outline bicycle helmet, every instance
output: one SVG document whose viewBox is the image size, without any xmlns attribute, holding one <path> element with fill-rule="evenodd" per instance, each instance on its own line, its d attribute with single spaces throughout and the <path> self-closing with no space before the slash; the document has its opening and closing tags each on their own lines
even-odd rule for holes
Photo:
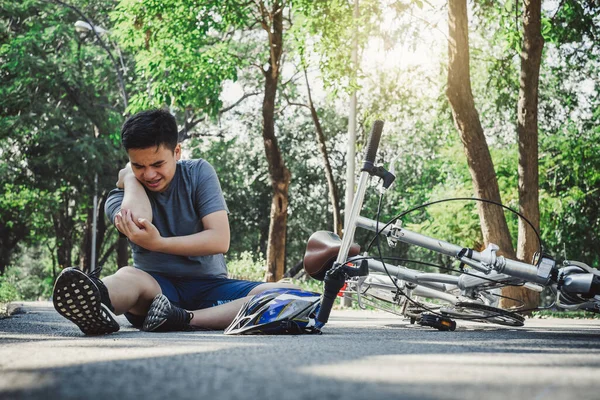
<svg viewBox="0 0 600 400">
<path fill-rule="evenodd" d="M 231 324 L 224 331 L 225 335 L 246 334 L 263 334 L 267 335 L 288 334 L 321 333 L 315 326 L 315 318 L 320 306 L 320 294 L 297 289 L 276 288 L 265 291 L 254 296 L 243 306 Z"/>
</svg>

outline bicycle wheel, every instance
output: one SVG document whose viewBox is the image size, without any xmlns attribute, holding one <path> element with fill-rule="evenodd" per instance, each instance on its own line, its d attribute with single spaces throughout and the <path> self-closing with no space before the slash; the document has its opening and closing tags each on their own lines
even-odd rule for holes
<svg viewBox="0 0 600 400">
<path fill-rule="evenodd" d="M 442 308 L 441 312 L 452 317 L 461 318 L 482 322 L 487 322 L 507 326 L 519 327 L 524 325 L 524 317 L 513 312 L 498 308 L 477 303 L 465 302 L 458 302 L 452 307 Z"/>
</svg>

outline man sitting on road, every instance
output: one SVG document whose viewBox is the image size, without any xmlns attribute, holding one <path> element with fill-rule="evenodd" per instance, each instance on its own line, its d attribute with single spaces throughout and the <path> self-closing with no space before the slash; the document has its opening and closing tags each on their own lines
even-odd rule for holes
<svg viewBox="0 0 600 400">
<path fill-rule="evenodd" d="M 215 170 L 206 160 L 180 160 L 181 152 L 175 118 L 168 112 L 160 109 L 137 113 L 124 123 L 121 133 L 122 142 L 131 162 L 119 172 L 117 188 L 110 192 L 105 209 L 106 215 L 119 231 L 129 239 L 133 252 L 133 267 L 120 268 L 116 273 L 101 280 L 96 275 L 87 275 L 75 268 L 65 269 L 58 277 L 54 288 L 53 303 L 59 313 L 76 324 L 86 334 L 91 335 L 111 333 L 119 330 L 119 325 L 108 310 L 118 315 L 124 314 L 134 327 L 147 331 L 176 331 L 198 329 L 223 329 L 228 326 L 249 296 L 276 287 L 296 287 L 288 284 L 252 282 L 227 278 L 227 270 L 223 254 L 228 250 L 230 239 L 228 211 Z"/>
</svg>

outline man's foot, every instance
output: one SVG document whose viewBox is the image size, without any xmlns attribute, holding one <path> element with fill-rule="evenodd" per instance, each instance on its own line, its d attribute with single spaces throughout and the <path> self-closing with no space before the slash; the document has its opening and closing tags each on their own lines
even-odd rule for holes
<svg viewBox="0 0 600 400">
<path fill-rule="evenodd" d="M 53 303 L 57 312 L 77 325 L 85 335 L 100 335 L 115 332 L 121 328 L 110 313 L 112 307 L 108 295 L 108 291 L 100 279 L 90 276 L 75 268 L 67 268 L 62 271 L 56 281 L 53 292 Z"/>
<path fill-rule="evenodd" d="M 158 294 L 154 299 L 150 307 L 142 328 L 143 331 L 154 332 L 185 331 L 193 330 L 190 324 L 193 314 L 188 311 L 173 305 L 166 296 L 162 294 Z"/>
</svg>

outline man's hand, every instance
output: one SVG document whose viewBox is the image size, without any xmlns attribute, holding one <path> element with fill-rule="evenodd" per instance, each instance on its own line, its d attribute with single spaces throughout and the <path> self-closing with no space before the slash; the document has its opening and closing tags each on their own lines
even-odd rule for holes
<svg viewBox="0 0 600 400">
<path fill-rule="evenodd" d="M 140 218 L 134 221 L 131 211 L 122 209 L 115 217 L 115 225 L 119 231 L 128 237 L 135 244 L 151 251 L 161 251 L 163 239 L 156 227 L 151 222 L 144 218 Z"/>
<path fill-rule="evenodd" d="M 118 176 L 118 180 L 116 184 L 117 188 L 123 189 L 124 187 L 124 182 L 126 177 L 130 175 L 133 175 L 133 171 L 129 162 L 128 162 L 124 168 L 120 170 Z"/>
</svg>

